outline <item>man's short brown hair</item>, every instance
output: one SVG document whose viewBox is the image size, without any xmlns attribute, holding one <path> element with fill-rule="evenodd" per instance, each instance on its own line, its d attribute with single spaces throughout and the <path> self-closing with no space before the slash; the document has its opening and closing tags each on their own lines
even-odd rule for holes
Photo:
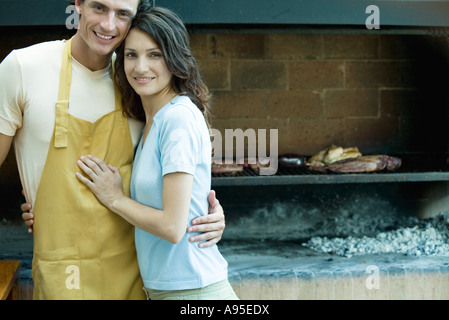
<svg viewBox="0 0 449 320">
<path fill-rule="evenodd" d="M 139 0 L 139 2 L 138 6 L 142 5 L 142 4 L 154 6 L 154 0 Z M 67 2 L 71 5 L 75 5 L 75 1 L 73 1 L 67 0 Z M 79 0 L 82 2 L 85 0 Z"/>
</svg>

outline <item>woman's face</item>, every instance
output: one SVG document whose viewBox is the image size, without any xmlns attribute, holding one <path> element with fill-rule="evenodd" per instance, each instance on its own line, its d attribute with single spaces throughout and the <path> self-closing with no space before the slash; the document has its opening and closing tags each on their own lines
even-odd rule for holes
<svg viewBox="0 0 449 320">
<path fill-rule="evenodd" d="M 172 92 L 171 81 L 173 76 L 167 67 L 162 51 L 154 40 L 146 33 L 136 28 L 132 28 L 125 40 L 124 53 L 124 67 L 126 76 L 128 81 L 138 95 L 140 95 L 143 102 L 145 98 L 157 99 L 153 104 L 166 97 Z"/>
</svg>

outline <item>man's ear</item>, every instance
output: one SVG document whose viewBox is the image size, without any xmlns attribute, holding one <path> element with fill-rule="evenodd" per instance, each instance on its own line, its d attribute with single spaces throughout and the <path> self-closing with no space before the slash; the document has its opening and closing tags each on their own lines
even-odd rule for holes
<svg viewBox="0 0 449 320">
<path fill-rule="evenodd" d="M 81 14 L 81 0 L 75 0 L 75 6 L 76 10 L 79 15 Z"/>
</svg>

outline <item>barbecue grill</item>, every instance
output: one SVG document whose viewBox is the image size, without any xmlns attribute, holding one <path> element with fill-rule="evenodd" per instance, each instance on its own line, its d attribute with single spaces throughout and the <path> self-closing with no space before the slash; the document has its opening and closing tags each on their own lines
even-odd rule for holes
<svg viewBox="0 0 449 320">
<path fill-rule="evenodd" d="M 376 172 L 364 173 L 324 173 L 311 170 L 306 166 L 292 168 L 279 166 L 276 174 L 269 176 L 264 176 L 258 175 L 255 171 L 248 167 L 244 167 L 242 172 L 232 173 L 221 173 L 213 174 L 212 181 L 212 186 L 231 186 L 240 185 L 244 186 L 267 185 L 319 184 L 363 183 L 411 182 L 449 181 L 449 166 L 446 162 L 446 155 L 442 154 L 427 154 L 423 155 L 395 155 L 402 159 L 402 166 L 393 172 L 385 170 Z"/>
</svg>

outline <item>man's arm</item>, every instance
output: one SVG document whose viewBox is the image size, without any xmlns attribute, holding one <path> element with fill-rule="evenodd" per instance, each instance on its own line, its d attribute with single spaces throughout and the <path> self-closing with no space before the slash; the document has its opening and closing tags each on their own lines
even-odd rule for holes
<svg viewBox="0 0 449 320">
<path fill-rule="evenodd" d="M 14 137 L 12 136 L 8 136 L 0 133 L 0 168 L 9 153 L 9 151 Z M 21 205 L 22 215 L 25 225 L 29 226 L 29 230 L 27 230 L 31 233 L 33 229 L 32 228 L 32 224 L 35 222 L 33 221 L 34 215 L 30 212 L 31 208 L 31 204 L 25 203 Z"/>
<path fill-rule="evenodd" d="M 201 232 L 201 233 L 188 239 L 192 242 L 202 241 L 206 240 L 206 242 L 199 243 L 199 247 L 204 248 L 209 247 L 217 243 L 221 240 L 225 226 L 225 218 L 223 209 L 215 195 L 215 191 L 211 190 L 211 191 L 208 197 L 209 205 L 209 214 L 205 216 L 198 217 L 192 220 L 192 226 L 187 229 L 187 232 Z"/>
<path fill-rule="evenodd" d="M 13 140 L 13 136 L 8 136 L 0 133 L 0 167 L 1 167 L 9 152 Z"/>
<path fill-rule="evenodd" d="M 9 152 L 14 137 L 12 136 L 8 136 L 0 133 L 0 167 L 1 167 Z M 23 204 L 22 203 L 21 209 L 23 212 L 22 217 L 26 225 L 30 226 L 29 231 L 30 232 L 32 232 L 32 224 L 35 222 L 33 221 L 34 215 L 30 212 L 31 208 L 31 205 L 27 203 Z"/>
</svg>

